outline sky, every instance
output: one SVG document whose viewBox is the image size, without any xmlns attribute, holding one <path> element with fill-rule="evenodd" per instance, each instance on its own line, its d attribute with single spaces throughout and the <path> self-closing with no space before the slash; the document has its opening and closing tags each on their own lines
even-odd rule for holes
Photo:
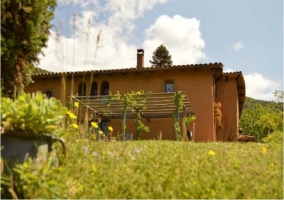
<svg viewBox="0 0 284 200">
<path fill-rule="evenodd" d="M 150 60 L 155 49 L 162 44 L 169 50 L 174 65 L 180 65 L 221 62 L 224 66 L 224 72 L 242 71 L 246 84 L 246 96 L 263 100 L 276 100 L 272 93 L 275 90 L 283 90 L 283 0 L 107 0 L 58 0 L 58 5 L 55 11 L 55 17 L 52 21 L 53 26 L 47 48 L 43 49 L 44 56 L 40 56 L 40 62 L 38 67 L 51 71 L 76 71 L 125 68 L 136 67 L 137 55 L 137 49 L 145 49 L 145 67 L 151 67 Z"/>
</svg>

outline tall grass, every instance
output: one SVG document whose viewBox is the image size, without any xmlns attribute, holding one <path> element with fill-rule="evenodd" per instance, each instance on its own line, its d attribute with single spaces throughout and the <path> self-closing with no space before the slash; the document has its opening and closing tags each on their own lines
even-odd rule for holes
<svg viewBox="0 0 284 200">
<path fill-rule="evenodd" d="M 195 199 L 204 198 L 247 199 L 251 198 L 258 199 L 262 198 L 273 199 L 283 198 L 283 155 L 281 149 L 271 148 L 265 144 L 249 143 L 245 144 L 233 143 L 200 143 L 169 141 L 147 141 L 115 142 L 107 143 L 76 139 L 72 136 L 67 139 L 69 149 L 67 158 L 61 158 L 60 166 L 46 170 L 44 175 L 40 175 L 41 179 L 40 183 L 32 180 L 22 182 L 18 187 L 23 189 L 25 198 L 77 198 L 89 199 L 114 198 L 118 199 L 133 198 L 153 199 L 158 198 L 174 198 Z M 30 174 L 35 173 L 35 168 L 30 167 Z M 26 171 L 21 180 L 28 176 Z M 42 166 L 36 171 L 43 171 Z"/>
</svg>

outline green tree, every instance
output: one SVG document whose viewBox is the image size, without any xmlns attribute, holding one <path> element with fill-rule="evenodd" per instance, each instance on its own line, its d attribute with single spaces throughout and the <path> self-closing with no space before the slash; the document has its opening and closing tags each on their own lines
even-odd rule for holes
<svg viewBox="0 0 284 200">
<path fill-rule="evenodd" d="M 271 132 L 279 130 L 282 131 L 283 129 L 283 111 L 279 111 L 279 109 L 275 109 L 275 107 L 268 105 L 269 106 L 264 106 L 258 103 L 254 105 L 253 106 L 252 104 L 250 109 L 244 109 L 242 116 L 240 120 L 240 127 L 244 132 L 245 134 L 255 136 L 258 142 L 259 141 L 260 142 L 264 137 L 268 136 Z"/>
<path fill-rule="evenodd" d="M 284 91 L 279 90 L 275 90 L 275 91 L 271 93 L 275 95 L 274 96 L 278 98 L 278 102 L 279 101 L 283 103 L 284 99 Z"/>
<path fill-rule="evenodd" d="M 152 66 L 172 66 L 172 64 L 171 55 L 169 55 L 169 51 L 167 49 L 164 45 L 160 45 L 153 53 L 152 60 L 153 58 L 152 62 L 150 59 L 150 63 L 152 63 Z"/>
<path fill-rule="evenodd" d="M 35 64 L 39 63 L 38 55 L 42 52 L 42 48 L 47 47 L 48 36 L 51 26 L 50 22 L 54 15 L 54 10 L 56 6 L 56 0 L 2 0 L 1 3 L 1 67 L 2 71 L 1 84 L 3 95 L 8 96 L 6 95 L 12 96 L 15 89 L 20 91 L 23 87 L 31 82 L 31 73 L 33 70 Z"/>
</svg>

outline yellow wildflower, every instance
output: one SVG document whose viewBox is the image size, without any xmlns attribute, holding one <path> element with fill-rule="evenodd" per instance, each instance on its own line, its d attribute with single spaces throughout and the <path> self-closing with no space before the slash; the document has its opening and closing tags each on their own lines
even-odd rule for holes
<svg viewBox="0 0 284 200">
<path fill-rule="evenodd" d="M 101 130 L 97 132 L 101 135 L 103 134 L 103 131 Z"/>
<path fill-rule="evenodd" d="M 271 170 L 274 170 L 275 166 L 274 163 L 270 163 L 270 165 L 269 166 Z"/>
<path fill-rule="evenodd" d="M 108 130 L 111 132 L 113 132 L 113 128 L 110 126 L 109 125 Z"/>
<path fill-rule="evenodd" d="M 75 119 L 77 118 L 75 114 L 74 115 L 71 111 L 67 111 L 66 114 L 70 117 L 68 118 Z"/>
<path fill-rule="evenodd" d="M 91 122 L 91 124 L 96 130 L 98 128 L 98 124 L 95 122 Z"/>
<path fill-rule="evenodd" d="M 266 147 L 262 147 L 262 153 L 265 154 L 267 153 L 267 148 Z"/>
<path fill-rule="evenodd" d="M 97 171 L 96 166 L 94 163 L 92 167 L 93 172 L 96 172 Z"/>
<path fill-rule="evenodd" d="M 72 127 L 75 129 L 79 128 L 78 127 L 78 125 L 74 123 L 73 122 Z"/>
<path fill-rule="evenodd" d="M 217 154 L 213 151 L 211 149 L 208 153 L 208 155 L 215 156 Z"/>
<path fill-rule="evenodd" d="M 75 102 L 74 105 L 77 109 L 79 106 L 79 102 Z"/>
</svg>

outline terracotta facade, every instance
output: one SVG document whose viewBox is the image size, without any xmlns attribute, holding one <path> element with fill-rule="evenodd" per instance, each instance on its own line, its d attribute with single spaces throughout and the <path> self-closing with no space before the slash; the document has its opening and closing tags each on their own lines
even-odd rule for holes
<svg viewBox="0 0 284 200">
<path fill-rule="evenodd" d="M 176 65 L 169 67 L 144 67 L 144 51 L 138 50 L 137 59 L 137 67 L 124 69 L 96 70 L 93 71 L 93 85 L 98 87 L 96 89 L 93 87 L 91 92 L 98 95 L 110 92 L 113 94 L 118 91 L 122 94 L 133 91 L 143 90 L 144 92 L 161 93 L 166 92 L 166 83 L 173 84 L 173 92 L 180 91 L 185 92 L 195 112 L 196 117 L 196 121 L 186 128 L 183 125 L 183 132 L 186 129 L 194 130 L 193 135 L 193 140 L 198 142 L 217 141 L 226 141 L 230 140 L 237 141 L 238 125 L 244 102 L 245 92 L 245 85 L 243 76 L 241 72 L 223 73 L 223 63 L 198 64 L 192 65 Z M 71 88 L 72 73 L 74 76 L 74 85 L 73 94 L 78 94 L 82 88 L 82 82 L 85 82 L 86 92 L 89 91 L 90 83 L 91 71 L 85 71 L 83 72 L 65 72 L 66 80 L 66 94 L 64 97 L 61 90 L 62 78 L 63 73 L 42 73 L 33 75 L 34 82 L 25 88 L 25 92 L 31 92 L 40 91 L 44 93 L 48 92 L 58 99 L 65 99 L 65 105 L 68 105 Z M 143 123 L 150 128 L 150 132 L 146 133 L 142 133 L 141 139 L 156 139 L 162 134 L 162 139 L 173 140 L 175 139 L 173 120 L 172 118 L 164 118 L 158 119 L 156 118 L 149 121 L 143 119 Z M 213 102 L 222 102 L 222 121 L 223 129 L 216 132 Z M 113 126 L 114 130 L 114 136 L 119 130 L 121 134 L 121 119 L 111 119 L 107 124 Z M 136 138 L 134 119 L 127 119 L 127 133 L 133 133 L 133 139 Z"/>
</svg>

